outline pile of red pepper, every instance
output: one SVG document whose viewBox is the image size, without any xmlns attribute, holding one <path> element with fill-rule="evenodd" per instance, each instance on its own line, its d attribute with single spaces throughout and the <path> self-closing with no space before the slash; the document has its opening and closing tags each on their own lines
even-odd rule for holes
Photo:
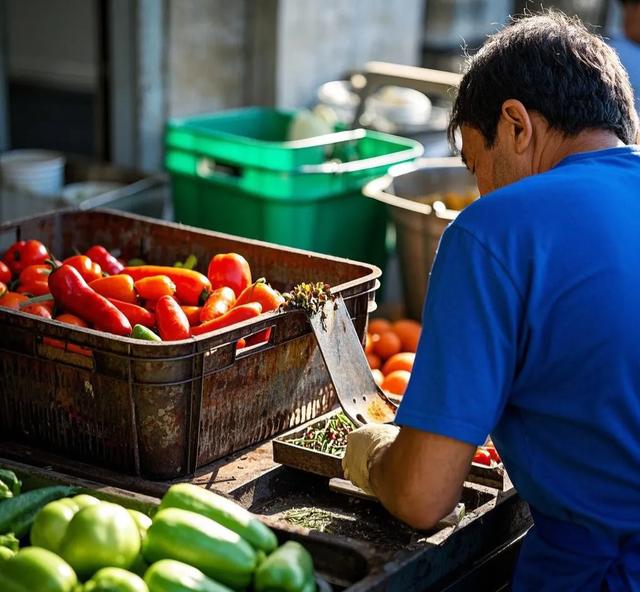
<svg viewBox="0 0 640 592">
<path fill-rule="evenodd" d="M 276 310 L 284 301 L 282 295 L 262 279 L 253 282 L 249 263 L 238 253 L 218 254 L 212 257 L 206 275 L 184 266 L 126 265 L 102 246 L 94 245 L 84 253 L 58 262 L 38 240 L 17 241 L 5 252 L 0 263 L 0 307 L 6 307 L 81 327 L 88 327 L 117 335 L 153 341 L 173 341 L 201 335 L 254 318 L 265 312 Z M 238 346 L 252 345 L 270 339 L 268 329 L 241 341 Z"/>
</svg>

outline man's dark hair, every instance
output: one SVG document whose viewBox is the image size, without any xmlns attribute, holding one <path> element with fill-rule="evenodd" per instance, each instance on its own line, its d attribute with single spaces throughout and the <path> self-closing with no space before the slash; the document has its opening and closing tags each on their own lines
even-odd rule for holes
<svg viewBox="0 0 640 592">
<path fill-rule="evenodd" d="M 634 144 L 638 126 L 638 117 L 635 110 L 633 93 L 628 76 L 617 55 L 600 37 L 589 32 L 577 18 L 570 18 L 558 11 L 550 11 L 540 15 L 526 16 L 513 22 L 491 37 L 475 56 L 469 58 L 469 69 L 462 79 L 454 106 L 449 127 L 449 138 L 453 142 L 456 130 L 465 124 L 481 132 L 488 148 L 494 145 L 502 104 L 509 99 L 520 100 L 527 109 L 541 114 L 551 127 L 571 137 L 587 129 L 611 130 L 626 144 Z"/>
</svg>

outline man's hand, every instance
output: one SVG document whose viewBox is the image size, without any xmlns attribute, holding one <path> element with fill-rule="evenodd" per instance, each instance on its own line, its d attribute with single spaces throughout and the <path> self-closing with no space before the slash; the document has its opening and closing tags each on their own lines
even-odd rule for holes
<svg viewBox="0 0 640 592">
<path fill-rule="evenodd" d="M 372 462 L 378 454 L 395 440 L 399 432 L 399 428 L 390 425 L 376 424 L 371 424 L 355 430 L 348 435 L 348 444 L 345 456 L 342 462 L 345 478 L 367 493 L 373 493 L 369 479 L 370 469 Z"/>
<path fill-rule="evenodd" d="M 454 439 L 405 427 L 401 430 L 393 426 L 376 424 L 363 427 L 350 433 L 343 463 L 346 478 L 369 494 L 375 495 L 392 514 L 417 529 L 429 529 L 453 509 L 459 500 L 463 482 L 467 475 L 476 446 Z"/>
</svg>

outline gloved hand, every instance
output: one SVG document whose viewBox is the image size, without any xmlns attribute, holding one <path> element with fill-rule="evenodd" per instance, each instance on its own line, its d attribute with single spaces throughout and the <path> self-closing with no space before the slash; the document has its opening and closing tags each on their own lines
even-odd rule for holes
<svg viewBox="0 0 640 592">
<path fill-rule="evenodd" d="M 369 474 L 371 464 L 376 455 L 384 448 L 395 440 L 399 432 L 399 427 L 385 424 L 370 424 L 355 430 L 348 435 L 348 442 L 346 452 L 342 462 L 343 471 L 346 479 L 350 480 L 353 484 L 369 494 L 374 494 L 370 483 Z"/>
</svg>

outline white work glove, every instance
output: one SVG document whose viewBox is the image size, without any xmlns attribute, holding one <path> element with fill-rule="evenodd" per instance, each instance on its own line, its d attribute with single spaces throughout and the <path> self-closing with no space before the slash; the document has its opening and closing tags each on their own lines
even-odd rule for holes
<svg viewBox="0 0 640 592">
<path fill-rule="evenodd" d="M 342 461 L 342 465 L 345 478 L 370 495 L 374 494 L 370 483 L 369 476 L 372 461 L 381 450 L 394 441 L 399 433 L 399 427 L 385 424 L 370 424 L 355 430 L 348 435 L 348 442 L 346 452 Z"/>
</svg>

